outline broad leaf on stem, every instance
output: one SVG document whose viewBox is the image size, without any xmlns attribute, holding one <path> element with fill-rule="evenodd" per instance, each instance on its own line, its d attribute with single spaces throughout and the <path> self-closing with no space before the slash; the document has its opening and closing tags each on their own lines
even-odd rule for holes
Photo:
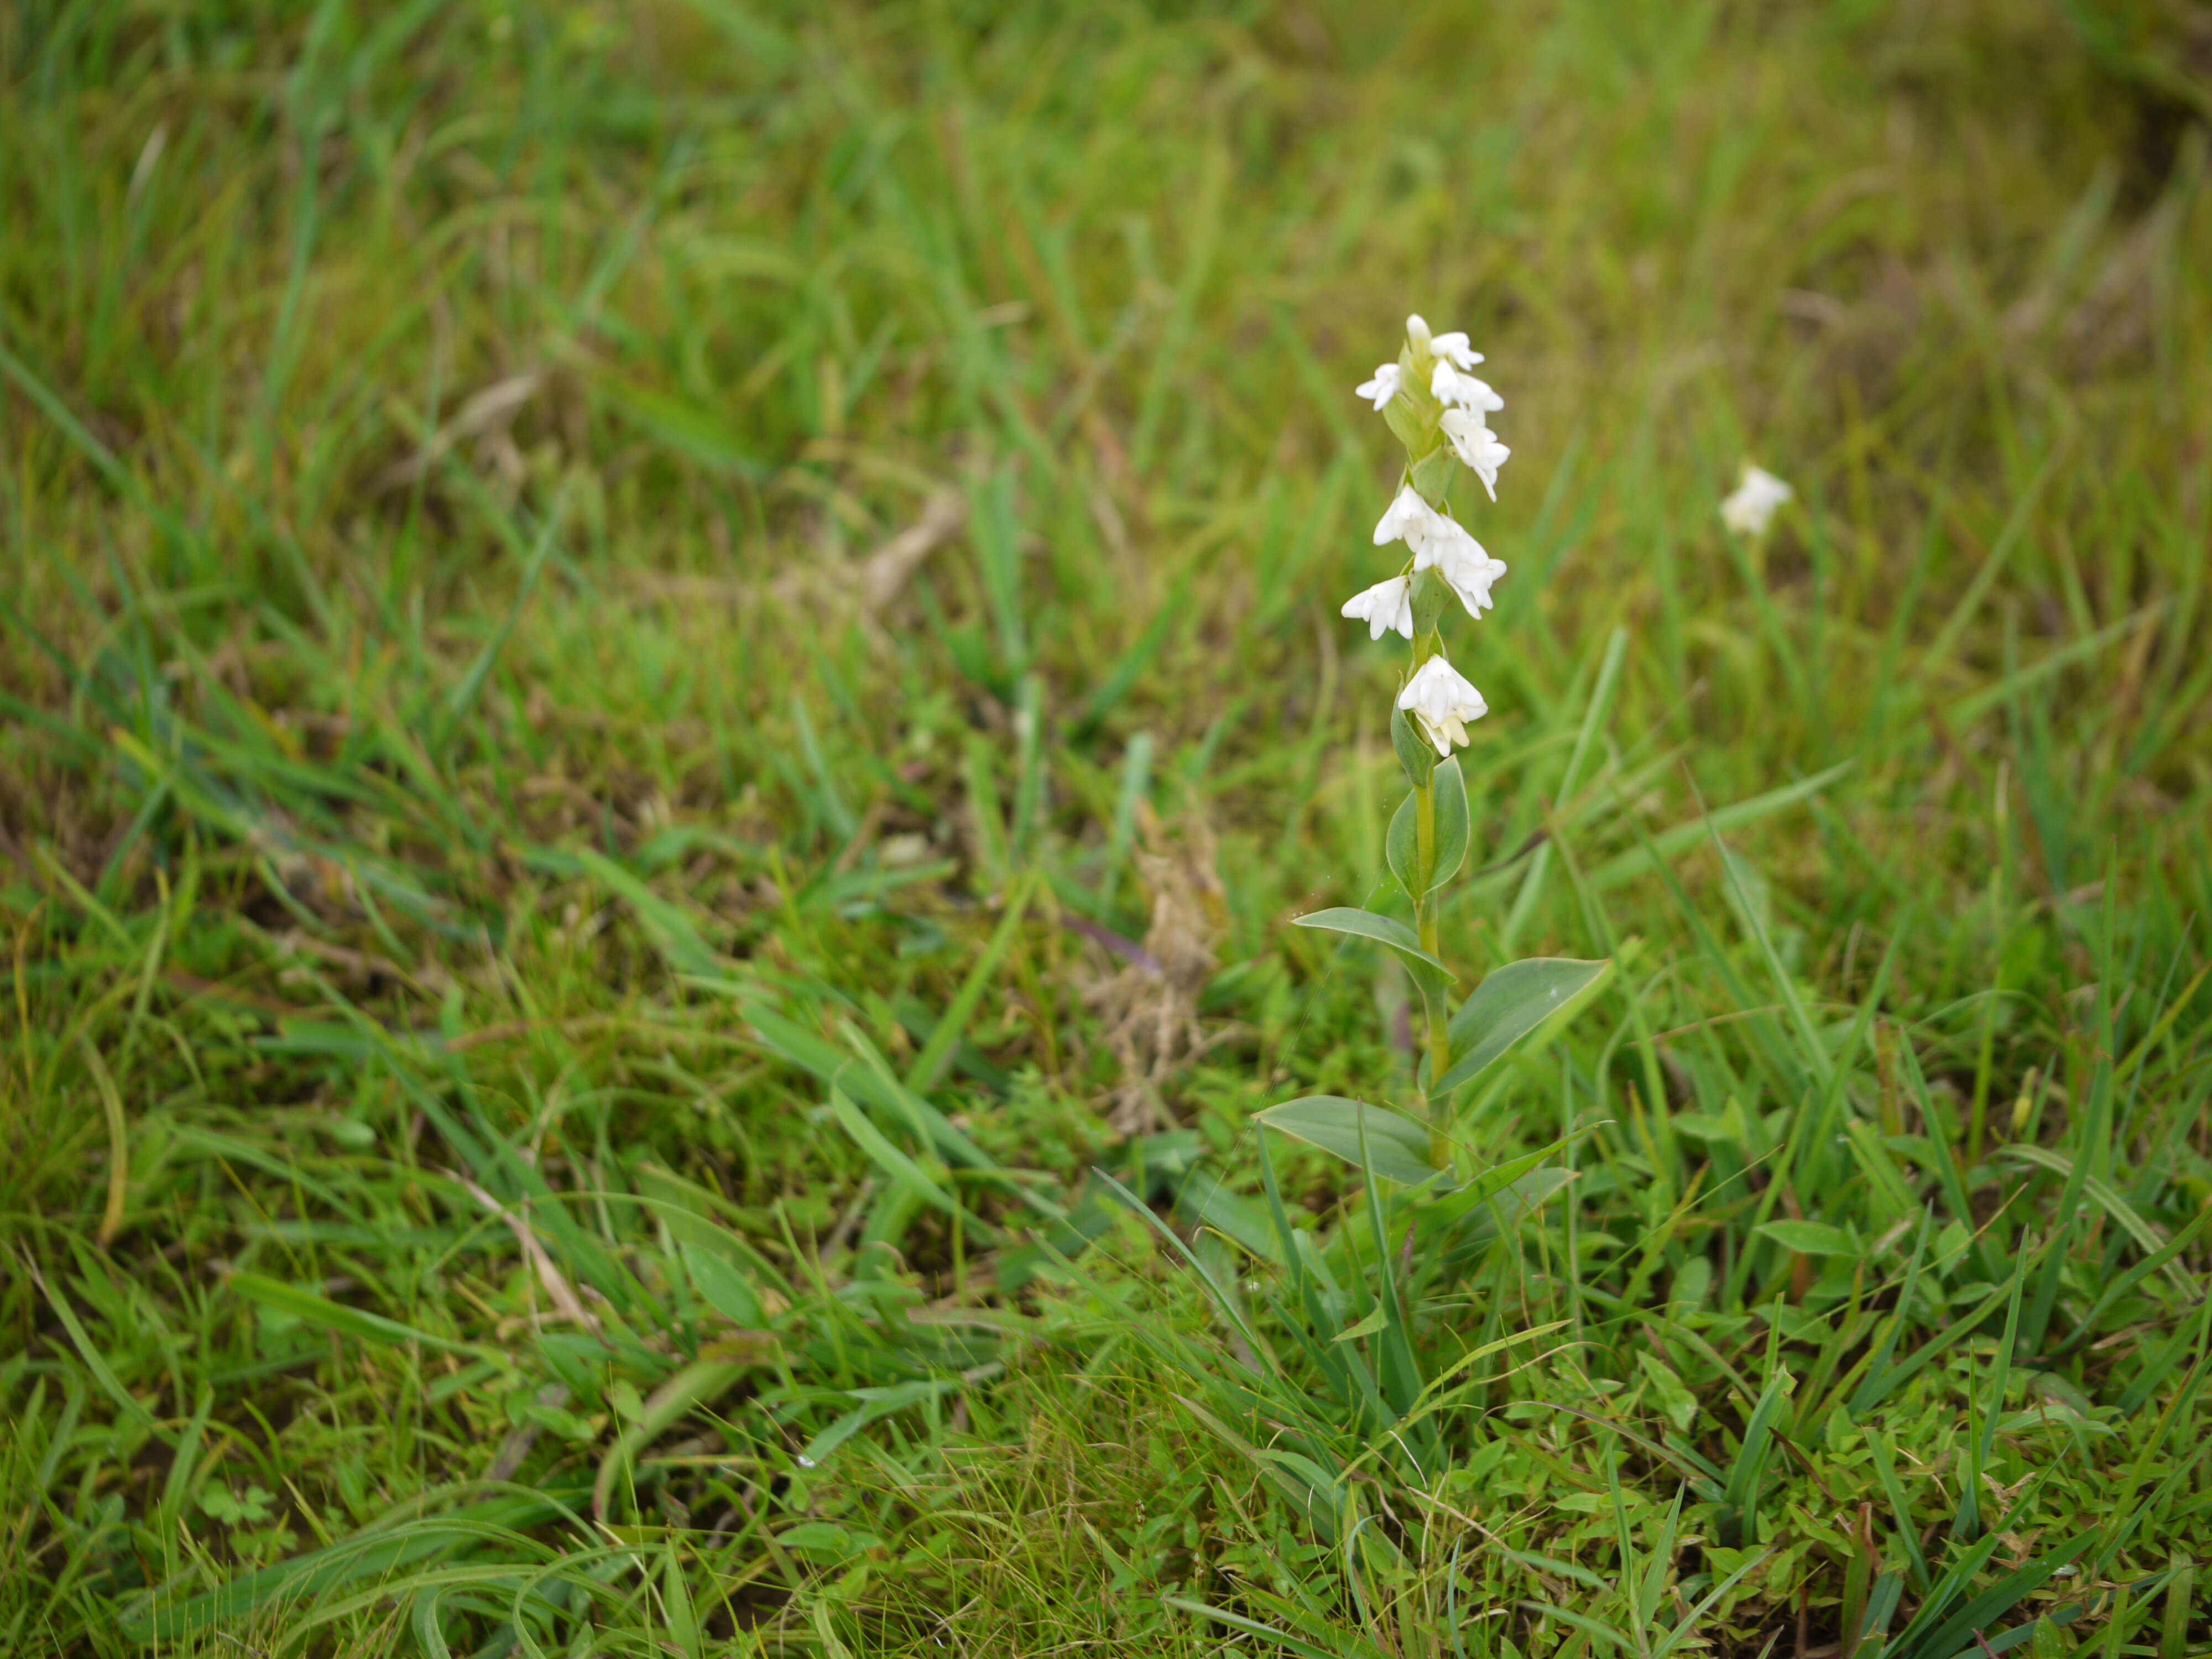
<svg viewBox="0 0 2212 1659">
<path fill-rule="evenodd" d="M 1449 1031 L 1450 1062 L 1443 1077 L 1429 1085 L 1431 1095 L 1439 1095 L 1486 1072 L 1515 1046 L 1553 1022 L 1562 1023 L 1587 1003 L 1608 981 L 1615 965 L 1610 959 L 1590 961 L 1561 958 L 1531 958 L 1504 966 L 1487 975 L 1449 1022 Z"/>
<path fill-rule="evenodd" d="M 1429 1182 L 1441 1173 L 1429 1161 L 1431 1134 L 1427 1127 L 1391 1109 L 1336 1096 L 1314 1096 L 1291 1100 L 1255 1115 L 1259 1123 L 1332 1154 L 1356 1168 L 1363 1166 L 1384 1177 L 1410 1186 Z"/>
<path fill-rule="evenodd" d="M 1334 907 L 1291 919 L 1299 927 L 1361 936 L 1388 946 L 1419 974 L 1423 969 L 1441 976 L 1445 983 L 1457 978 L 1442 961 L 1422 948 L 1414 930 L 1401 921 L 1355 907 Z"/>
<path fill-rule="evenodd" d="M 1417 902 L 1454 877 L 1465 860 L 1470 840 L 1469 814 L 1465 784 L 1455 757 L 1436 764 L 1431 778 L 1436 817 L 1432 866 L 1424 873 L 1419 866 L 1418 836 L 1419 794 L 1409 793 L 1392 817 L 1386 837 L 1386 854 L 1390 868 L 1402 890 Z"/>
</svg>

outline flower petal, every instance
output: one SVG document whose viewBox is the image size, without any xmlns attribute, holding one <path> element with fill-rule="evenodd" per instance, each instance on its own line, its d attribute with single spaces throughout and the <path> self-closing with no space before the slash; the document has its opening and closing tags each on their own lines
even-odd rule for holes
<svg viewBox="0 0 2212 1659">
<path fill-rule="evenodd" d="M 1368 622 L 1371 640 L 1379 640 L 1386 631 L 1396 631 L 1410 641 L 1413 633 L 1409 581 L 1402 575 L 1376 584 L 1346 601 L 1340 614 L 1347 618 Z"/>
<path fill-rule="evenodd" d="M 1356 389 L 1357 395 L 1370 401 L 1378 413 L 1401 392 L 1402 368 L 1395 362 L 1378 365 L 1372 377 Z"/>
</svg>

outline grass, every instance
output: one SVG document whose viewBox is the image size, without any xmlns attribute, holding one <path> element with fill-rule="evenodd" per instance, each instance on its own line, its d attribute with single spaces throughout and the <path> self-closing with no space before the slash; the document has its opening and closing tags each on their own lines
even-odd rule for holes
<svg viewBox="0 0 2212 1659">
<path fill-rule="evenodd" d="M 1966 0 L 1939 7 L 1047 8 L 27 3 L 0 11 L 0 827 L 2 830 L 0 1649 L 29 1654 L 1131 1654 L 2158 1656 L 2212 1649 L 2206 904 L 2212 888 L 2207 447 L 2212 427 L 2212 209 L 2188 11 Z M 1382 891 L 1391 663 L 1334 615 L 1365 581 L 1394 446 L 1349 393 L 1415 307 L 1487 350 L 1515 455 L 1481 533 L 1513 571 L 1465 659 L 1493 707 L 1467 758 L 1477 848 L 1442 936 L 1463 985 L 1527 955 L 1613 960 L 1596 1001 L 1459 1091 L 1451 1131 L 1465 1193 L 1433 1208 L 1252 1120 L 1296 1093 L 1400 1096 L 1412 1079 L 1399 970 L 1287 919 Z M 1763 549 L 1724 537 L 1715 509 L 1748 454 L 1800 492 Z"/>
</svg>

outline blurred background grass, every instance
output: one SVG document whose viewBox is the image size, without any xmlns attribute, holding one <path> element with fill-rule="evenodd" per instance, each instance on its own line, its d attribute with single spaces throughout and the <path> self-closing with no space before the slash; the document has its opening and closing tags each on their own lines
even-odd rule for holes
<svg viewBox="0 0 2212 1659">
<path fill-rule="evenodd" d="M 1092 1162 L 1254 1190 L 1245 1114 L 1301 1087 L 1383 1097 L 1405 1079 L 1403 987 L 1285 918 L 1376 891 L 1395 768 L 1384 727 L 1395 659 L 1334 614 L 1382 574 L 1368 539 L 1394 446 L 1350 386 L 1392 353 L 1406 312 L 1468 330 L 1506 398 L 1504 479 L 1485 544 L 1507 561 L 1498 608 L 1459 653 L 1493 711 L 1468 757 L 1481 863 L 1446 923 L 1447 954 L 1468 978 L 1529 953 L 1620 955 L 1628 971 L 1557 1055 L 1530 1060 L 1467 1103 L 1467 1144 L 1483 1159 L 1601 1121 L 1549 1240 L 1627 1310 L 1578 1355 L 1498 1385 L 1663 1419 L 1669 1387 L 1686 1445 L 1747 1468 L 1753 1398 L 1786 1365 L 1848 1383 L 1931 1205 L 1948 1278 L 1899 1325 L 1968 1336 L 1888 1430 L 1908 1476 L 1879 1483 L 1856 1428 L 1796 1422 L 1767 1543 L 1706 1633 L 1744 1650 L 1840 1641 L 1925 1521 L 1966 1549 L 1947 1458 L 1992 1352 L 2075 1391 L 2068 1472 L 2013 1540 L 2111 1524 L 2036 1603 L 2075 1639 L 2179 1659 L 2206 1638 L 2201 1243 L 2099 1297 L 2212 1198 L 2197 921 L 2210 880 L 2206 441 L 2212 325 L 2203 187 L 2212 27 L 2201 6 L 1950 0 L 1926 6 L 386 6 L 21 3 L 0 13 L 0 867 L 11 944 L 1 1388 L 21 1430 L 6 1455 L 7 1638 L 25 1650 L 136 1651 L 166 1583 L 173 1601 L 380 1526 L 479 1575 L 376 1592 L 362 1573 L 264 1585 L 160 1639 L 498 1644 L 518 1559 L 580 1587 L 523 1622 L 549 1648 L 1207 1651 L 1224 1629 L 1164 1605 L 1164 1593 L 1288 1621 L 1332 1651 L 1547 1651 L 1607 1641 L 1530 1601 L 1607 1618 L 1626 1593 L 1599 1434 L 1474 1427 L 1453 1443 L 1484 1531 L 1408 1542 L 1370 1603 L 1333 1546 L 1176 1404 L 1116 1296 L 1224 1346 L 1185 1282 L 1132 1222 L 1110 1234 L 1111 1294 L 1056 1271 L 1004 1296 L 969 1253 L 998 1260 L 825 1115 L 823 1080 L 786 1024 L 857 1064 L 868 1046 L 995 1164 L 1074 1191 Z M 605 1520 L 568 1528 L 550 1508 L 407 1531 L 497 1476 L 574 1508 L 715 1316 L 782 1332 L 774 1384 L 752 1382 Z M 1428 1287 L 1445 1356 L 1547 1315 L 1561 1281 L 1518 1253 Z M 1846 1109 L 1898 1144 L 1854 1163 L 1804 1151 L 1802 1075 L 1840 1066 Z M 1799 499 L 1761 547 L 1723 536 L 1717 515 L 1746 459 L 1788 478 Z M 635 1351 L 569 1368 L 529 1357 L 550 1295 L 562 1318 L 626 1322 Z M 733 1314 L 654 1205 L 679 1182 L 756 1298 Z M 1685 1607 L 1749 1559 L 1760 1526 L 1675 1560 Z M 1850 1255 L 1796 1251 L 1753 1229 L 1782 1215 L 1838 1229 Z M 1666 1288 L 1706 1352 L 1623 1323 Z M 817 1474 L 793 1462 L 853 1407 L 868 1431 Z M 898 1307 L 928 1304 L 972 1347 L 911 1346 Z M 1989 1287 L 2028 1285 L 2016 1347 Z M 1679 1471 L 1630 1468 L 1657 1514 Z"/>
</svg>

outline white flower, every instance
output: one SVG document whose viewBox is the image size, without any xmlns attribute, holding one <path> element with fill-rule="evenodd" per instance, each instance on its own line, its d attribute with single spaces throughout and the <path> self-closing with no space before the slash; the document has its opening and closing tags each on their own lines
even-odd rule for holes
<svg viewBox="0 0 2212 1659">
<path fill-rule="evenodd" d="M 1423 318 L 1417 313 L 1409 315 L 1407 320 L 1407 334 L 1418 353 L 1432 349 L 1431 337 L 1428 326 Z"/>
<path fill-rule="evenodd" d="M 1747 461 L 1743 466 L 1738 488 L 1721 503 L 1721 514 L 1727 527 L 1739 534 L 1755 538 L 1764 534 L 1777 508 L 1795 496 L 1791 486 L 1759 467 Z"/>
<path fill-rule="evenodd" d="M 1508 571 L 1505 563 L 1491 557 L 1479 542 L 1456 520 L 1439 518 L 1438 527 L 1416 555 L 1416 569 L 1433 567 L 1460 599 L 1470 616 L 1479 619 L 1486 608 L 1492 605 L 1491 588 Z"/>
<path fill-rule="evenodd" d="M 1381 411 L 1400 393 L 1403 371 L 1399 364 L 1393 362 L 1378 365 L 1372 378 L 1356 388 L 1356 395 L 1370 401 L 1377 412 Z"/>
<path fill-rule="evenodd" d="M 1414 551 L 1413 568 L 1416 572 L 1465 557 L 1463 546 L 1475 546 L 1472 536 L 1455 520 L 1432 512 L 1418 541 L 1408 539 L 1408 544 Z"/>
<path fill-rule="evenodd" d="M 1487 427 L 1481 415 L 1462 409 L 1449 409 L 1442 417 L 1442 428 L 1461 461 L 1479 476 L 1493 502 L 1496 499 L 1496 481 L 1498 470 L 1511 453 Z"/>
<path fill-rule="evenodd" d="M 1374 531 L 1373 542 L 1377 547 L 1396 540 L 1403 540 L 1417 556 L 1443 520 L 1410 484 L 1405 484 L 1382 516 Z"/>
<path fill-rule="evenodd" d="M 1431 349 L 1437 357 L 1449 360 L 1462 370 L 1470 370 L 1485 361 L 1484 356 L 1471 349 L 1468 336 L 1464 331 L 1454 331 L 1434 336 L 1431 342 Z"/>
<path fill-rule="evenodd" d="M 1410 595 L 1411 583 L 1407 577 L 1400 575 L 1373 586 L 1345 602 L 1340 613 L 1343 617 L 1369 623 L 1371 640 L 1379 640 L 1386 631 L 1395 630 L 1410 641 L 1414 632 Z"/>
<path fill-rule="evenodd" d="M 1486 704 L 1480 692 L 1439 653 L 1424 661 L 1398 696 L 1395 706 L 1407 713 L 1424 737 L 1436 747 L 1440 757 L 1449 757 L 1455 744 L 1464 746 L 1468 741 L 1465 723 L 1487 714 Z"/>
<path fill-rule="evenodd" d="M 1431 394 L 1449 408 L 1456 407 L 1480 414 L 1504 408 L 1504 401 L 1487 383 L 1470 374 L 1463 374 L 1449 361 L 1440 360 L 1435 365 L 1431 381 Z"/>
</svg>

